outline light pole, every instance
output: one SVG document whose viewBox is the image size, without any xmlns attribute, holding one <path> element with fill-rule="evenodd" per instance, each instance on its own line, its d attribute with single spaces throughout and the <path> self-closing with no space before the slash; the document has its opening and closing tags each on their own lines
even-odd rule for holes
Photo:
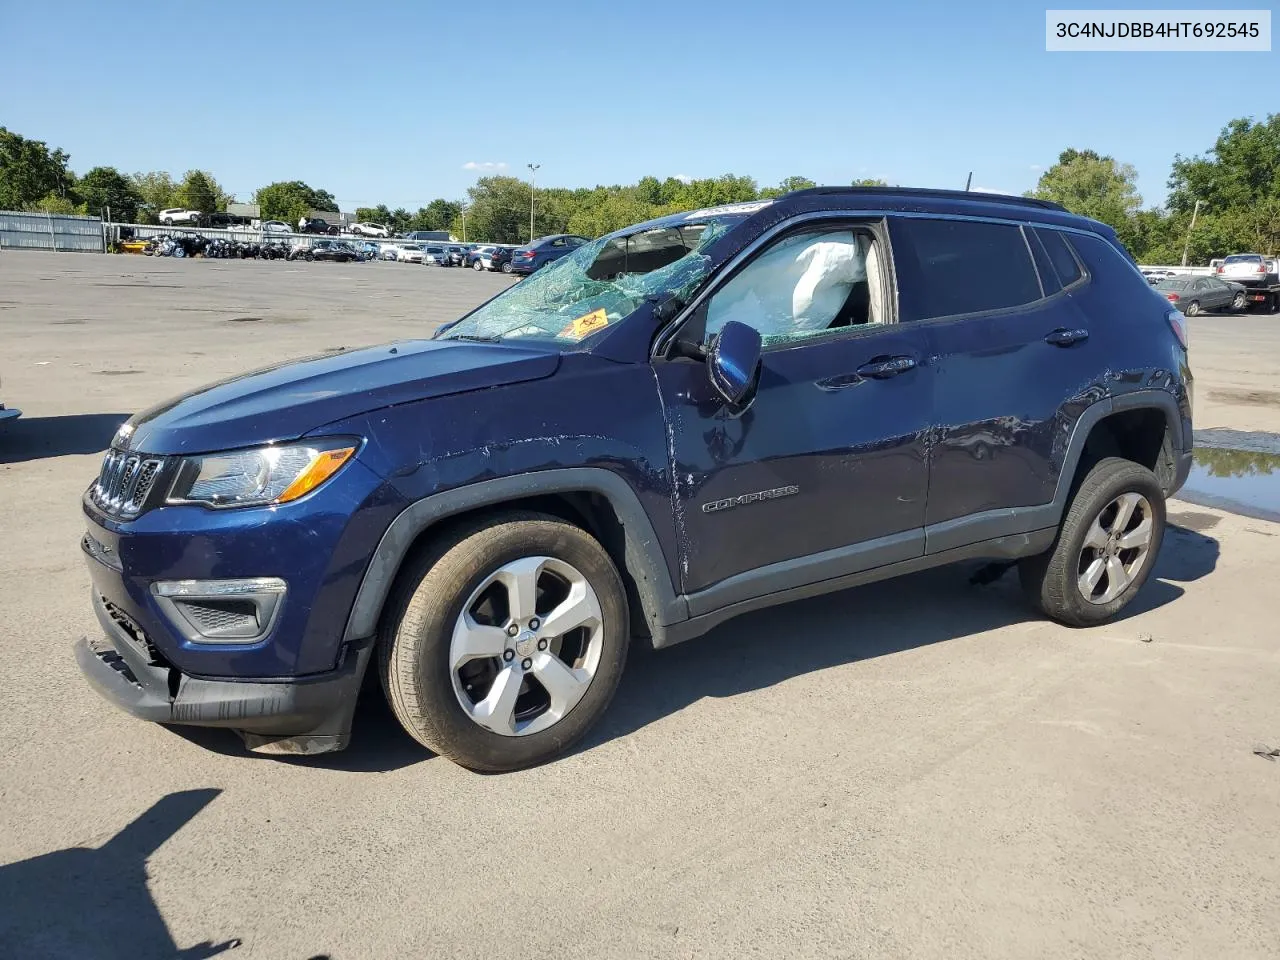
<svg viewBox="0 0 1280 960">
<path fill-rule="evenodd" d="M 1181 260 L 1181 266 L 1186 268 L 1188 256 L 1190 237 L 1195 225 L 1197 215 L 1203 200 L 1196 199 L 1193 215 L 1190 222 L 1187 233 Z"/>
<path fill-rule="evenodd" d="M 466 244 L 466 203 L 460 204 L 462 220 L 462 242 Z"/>
<path fill-rule="evenodd" d="M 540 168 L 540 164 L 528 163 L 527 166 L 531 171 L 531 196 L 530 219 L 530 243 L 532 243 L 534 238 L 534 202 L 536 171 Z"/>
</svg>

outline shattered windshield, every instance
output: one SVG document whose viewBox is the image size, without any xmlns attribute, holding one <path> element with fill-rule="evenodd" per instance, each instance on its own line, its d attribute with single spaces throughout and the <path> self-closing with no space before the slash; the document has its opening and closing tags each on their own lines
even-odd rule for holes
<svg viewBox="0 0 1280 960">
<path fill-rule="evenodd" d="M 647 299 L 664 300 L 671 295 L 685 301 L 710 272 L 711 260 L 702 252 L 740 219 L 725 217 L 645 229 L 629 235 L 606 237 L 580 246 L 577 250 L 539 271 L 444 331 L 441 339 L 504 339 L 527 338 L 550 339 L 574 343 L 628 316 Z"/>
</svg>

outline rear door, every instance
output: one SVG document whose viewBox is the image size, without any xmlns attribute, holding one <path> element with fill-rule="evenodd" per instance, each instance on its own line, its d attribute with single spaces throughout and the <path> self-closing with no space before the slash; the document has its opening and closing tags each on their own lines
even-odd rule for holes
<svg viewBox="0 0 1280 960">
<path fill-rule="evenodd" d="M 1006 534 L 1012 521 L 1009 509 L 1047 504 L 1054 498 L 1060 465 L 1059 451 L 1069 412 L 1106 364 L 1073 295 L 1088 279 L 1065 234 L 1053 229 L 1034 229 L 1003 222 L 963 219 L 890 217 L 899 282 L 901 319 L 928 330 L 936 376 L 925 547 L 931 553 Z"/>
</svg>

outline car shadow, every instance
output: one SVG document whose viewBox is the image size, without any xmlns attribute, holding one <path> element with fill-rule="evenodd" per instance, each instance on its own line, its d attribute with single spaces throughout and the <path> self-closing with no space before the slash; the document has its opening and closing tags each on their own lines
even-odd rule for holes
<svg viewBox="0 0 1280 960">
<path fill-rule="evenodd" d="M 973 575 L 984 566 L 971 563 L 950 566 L 746 614 L 716 628 L 705 636 L 660 652 L 634 643 L 620 687 L 604 717 L 573 752 L 581 752 L 631 733 L 707 697 L 729 697 L 770 686 L 810 672 L 921 647 L 1039 618 L 1023 599 L 1015 570 L 1007 569 L 990 581 Z M 250 759 L 358 773 L 385 773 L 435 758 L 433 754 L 403 731 L 371 674 L 363 690 L 354 719 L 351 744 L 343 752 L 306 757 L 284 757 L 248 753 L 237 735 L 227 730 L 175 726 L 168 729 L 207 750 Z M 1219 521 L 1212 513 L 1170 512 L 1171 523 L 1151 577 L 1115 623 L 1176 601 L 1186 591 L 1178 584 L 1196 581 L 1214 571 L 1219 555 L 1219 541 L 1191 527 L 1209 528 Z"/>
<path fill-rule="evenodd" d="M 10 464 L 68 455 L 99 453 L 105 450 L 119 427 L 129 418 L 129 414 L 117 413 L 95 413 L 44 417 L 21 417 L 0 428 L 0 464 Z"/>
<path fill-rule="evenodd" d="M 367 683 L 361 693 L 353 720 L 351 742 L 344 751 L 310 756 L 293 756 L 250 753 L 238 735 L 228 729 L 173 726 L 166 728 L 175 734 L 204 749 L 225 755 L 258 761 L 313 767 L 336 771 L 362 773 L 387 773 L 434 758 L 435 754 L 408 735 L 397 721 L 377 683 Z M 370 677 L 374 679 L 372 672 L 376 664 L 370 666 Z"/>
<path fill-rule="evenodd" d="M 743 615 L 714 629 L 705 636 L 660 652 L 635 644 L 612 707 L 577 749 L 581 751 L 627 735 L 707 697 L 727 697 L 766 688 L 807 673 L 926 646 L 1040 618 L 1024 601 L 1016 571 L 1010 568 L 988 583 L 976 583 L 970 578 L 981 565 L 958 564 Z M 1174 602 L 1186 592 L 1179 584 L 1204 578 L 1217 566 L 1219 541 L 1200 532 L 1171 524 L 1151 577 L 1114 624 Z"/>
<path fill-rule="evenodd" d="M 192 960 L 217 956 L 240 945 L 238 938 L 204 942 L 179 950 L 147 886 L 149 857 L 221 793 L 219 789 L 199 789 L 173 793 L 164 797 L 98 848 L 71 847 L 0 867 L 0 942 L 4 956 L 66 958 L 92 957 L 107 960 L 161 957 Z"/>
</svg>

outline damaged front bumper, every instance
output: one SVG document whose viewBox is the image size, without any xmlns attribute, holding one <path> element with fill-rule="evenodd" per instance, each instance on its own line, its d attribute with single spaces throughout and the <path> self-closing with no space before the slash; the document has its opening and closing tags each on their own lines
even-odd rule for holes
<svg viewBox="0 0 1280 960">
<path fill-rule="evenodd" d="M 94 593 L 93 605 L 105 635 L 81 640 L 74 646 L 77 662 L 86 679 L 98 693 L 124 711 L 141 719 L 167 724 L 228 728 L 238 733 L 250 751 L 275 754 L 316 754 L 342 750 L 349 742 L 353 714 L 372 646 L 349 651 L 337 669 L 322 675 L 275 681 L 242 681 L 196 678 L 161 662 L 127 628 L 127 618 L 118 610 L 109 610 L 103 598 Z"/>
</svg>

